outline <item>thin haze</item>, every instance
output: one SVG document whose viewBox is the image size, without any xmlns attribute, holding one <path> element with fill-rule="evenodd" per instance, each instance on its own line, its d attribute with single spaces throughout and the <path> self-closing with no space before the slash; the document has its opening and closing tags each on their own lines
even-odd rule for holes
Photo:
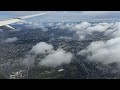
<svg viewBox="0 0 120 90">
<path fill-rule="evenodd" d="M 79 21 L 84 18 L 86 19 L 90 18 L 88 19 L 97 18 L 119 18 L 120 16 L 120 11 L 51 11 L 51 13 L 46 14 L 42 16 L 37 17 L 29 19 L 30 20 L 35 20 L 35 21 L 37 20 L 41 22 L 52 22 L 50 21 L 59 22 L 63 21 L 70 22 Z M 0 11 L 0 18 L 7 18 L 14 17 L 18 17 L 26 15 L 36 14 L 46 12 L 44 11 Z"/>
</svg>

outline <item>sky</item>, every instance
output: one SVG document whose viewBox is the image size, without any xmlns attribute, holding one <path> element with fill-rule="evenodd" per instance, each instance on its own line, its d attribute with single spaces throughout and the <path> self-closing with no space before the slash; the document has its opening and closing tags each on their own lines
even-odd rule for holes
<svg viewBox="0 0 120 90">
<path fill-rule="evenodd" d="M 40 16 L 29 19 L 29 20 L 33 20 L 43 22 L 50 22 L 55 21 L 53 22 L 62 21 L 69 21 L 67 22 L 72 21 L 79 21 L 84 18 L 86 19 L 101 18 L 120 18 L 120 11 L 51 11 L 51 12 L 45 15 Z M 17 17 L 27 15 L 41 13 L 45 11 L 0 11 L 0 20 L 5 18 L 6 20 L 6 18 Z"/>
</svg>

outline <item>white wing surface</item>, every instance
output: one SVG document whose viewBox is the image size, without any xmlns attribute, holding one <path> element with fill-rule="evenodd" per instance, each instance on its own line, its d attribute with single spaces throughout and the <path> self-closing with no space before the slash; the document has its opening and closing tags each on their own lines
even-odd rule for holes
<svg viewBox="0 0 120 90">
<path fill-rule="evenodd" d="M 43 13 L 37 14 L 24 16 L 16 18 L 13 18 L 5 20 L 0 21 L 0 28 L 2 29 L 6 29 L 4 28 L 9 29 L 15 29 L 8 24 L 11 24 L 22 21 L 22 19 L 25 19 L 34 17 L 46 14 L 49 12 L 45 12 Z"/>
</svg>

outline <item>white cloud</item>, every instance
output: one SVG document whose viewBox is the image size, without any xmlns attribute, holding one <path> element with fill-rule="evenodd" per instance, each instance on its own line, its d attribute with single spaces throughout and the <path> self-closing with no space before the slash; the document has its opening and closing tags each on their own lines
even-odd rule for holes
<svg viewBox="0 0 120 90">
<path fill-rule="evenodd" d="M 67 29 L 75 31 L 83 34 L 84 33 L 88 34 L 94 32 L 102 32 L 106 30 L 110 27 L 112 27 L 110 26 L 114 24 L 103 23 L 99 23 L 95 24 L 95 25 L 88 22 L 82 22 L 78 24 L 68 24 L 70 23 L 66 24 L 61 24 L 60 22 L 60 25 L 56 25 L 60 27 L 57 28 L 63 29 Z M 58 23 L 58 24 L 59 24 L 59 23 Z"/>
<path fill-rule="evenodd" d="M 104 24 L 98 23 L 100 24 L 95 25 L 97 26 L 89 27 L 85 30 L 90 33 L 95 32 L 104 32 L 106 29 L 107 31 L 107 29 L 109 26 L 109 24 Z"/>
<path fill-rule="evenodd" d="M 78 30 L 83 30 L 91 26 L 91 24 L 87 22 L 82 22 L 82 23 L 75 25 L 74 28 Z"/>
<path fill-rule="evenodd" d="M 95 41 L 95 42 L 93 41 L 87 48 L 82 50 L 79 53 L 78 51 L 78 55 L 80 55 L 87 56 L 88 60 L 98 62 L 102 62 L 104 64 L 116 63 L 120 64 L 120 57 L 119 53 L 120 49 L 120 23 L 118 22 L 114 23 L 99 23 L 95 25 L 90 24 L 92 25 L 91 26 L 81 31 L 82 30 L 80 30 L 76 32 L 80 37 L 85 36 L 91 33 L 92 34 L 94 32 L 104 32 L 104 35 L 111 38 L 110 40 L 104 41 Z"/>
<path fill-rule="evenodd" d="M 78 24 L 74 24 L 68 23 L 67 24 L 61 23 L 55 24 L 58 26 L 56 27 L 63 30 L 67 30 L 66 29 L 71 31 L 75 31 L 78 36 L 79 36 L 79 40 L 84 40 L 85 39 L 87 35 L 92 35 L 94 31 L 95 32 L 103 32 L 107 31 L 108 28 L 113 26 L 113 23 L 110 24 L 106 23 L 100 23 L 94 24 L 87 22 L 82 22 Z"/>
<path fill-rule="evenodd" d="M 25 25 L 27 28 L 34 29 L 40 28 L 41 29 L 44 31 L 48 31 L 48 27 L 47 29 L 42 23 L 36 22 L 22 22 L 27 24 Z"/>
<path fill-rule="evenodd" d="M 72 29 L 74 25 L 72 24 L 66 23 L 68 24 L 59 23 L 58 22 L 57 27 L 64 30 L 64 29 L 68 29 L 71 30 Z"/>
<path fill-rule="evenodd" d="M 48 44 L 44 42 L 39 42 L 41 43 L 37 43 L 35 46 L 34 45 L 30 51 L 30 53 L 40 54 L 41 52 L 41 54 L 50 53 L 52 51 L 53 47 L 51 44 Z"/>
<path fill-rule="evenodd" d="M 54 50 L 52 45 L 44 42 L 41 42 L 39 43 L 32 47 L 32 48 L 28 54 L 23 58 L 23 63 L 22 61 L 23 65 L 30 66 L 34 65 L 36 56 L 39 55 L 46 55 L 42 58 L 38 58 L 40 59 L 39 65 L 45 66 L 49 66 L 54 67 L 64 64 L 69 64 L 71 62 L 73 55 L 72 53 L 68 52 L 64 51 L 66 50 L 60 49 Z"/>
<path fill-rule="evenodd" d="M 56 28 L 60 29 L 65 30 L 75 31 L 79 38 L 79 40 L 83 40 L 86 39 L 87 34 L 88 35 L 92 35 L 94 31 L 95 32 L 104 32 L 104 35 L 114 37 L 118 36 L 119 38 L 120 34 L 120 23 L 119 22 L 113 23 L 92 23 L 86 22 L 82 22 L 78 24 L 73 23 L 75 24 L 71 23 L 66 23 L 68 24 L 62 23 L 56 23 L 56 25 L 54 25 L 54 26 L 54 30 Z M 53 26 L 53 25 L 51 26 L 52 28 Z"/>
<path fill-rule="evenodd" d="M 3 41 L 4 42 L 10 42 L 11 43 L 17 41 L 19 39 L 16 37 L 12 37 L 14 38 L 9 38 Z"/>
<path fill-rule="evenodd" d="M 96 42 L 92 42 L 86 49 L 79 52 L 78 54 L 83 55 L 87 55 L 87 58 L 92 61 L 96 61 L 101 62 L 105 64 L 114 63 L 120 63 L 120 57 L 119 53 L 120 49 L 120 37 L 115 37 L 117 38 L 114 38 L 105 42 L 101 41 Z"/>
<path fill-rule="evenodd" d="M 79 38 L 79 40 L 84 40 L 85 38 L 85 36 L 84 35 L 80 35 Z"/>
<path fill-rule="evenodd" d="M 115 22 L 117 23 L 111 24 L 111 29 L 110 29 L 106 31 L 105 30 L 105 35 L 108 35 L 112 37 L 120 37 L 120 22 Z"/>
<path fill-rule="evenodd" d="M 63 64 L 69 64 L 71 61 L 73 56 L 72 53 L 68 52 L 64 51 L 66 50 L 61 49 L 57 49 L 57 50 L 50 54 L 45 57 L 45 59 L 43 59 L 40 63 L 40 65 L 49 66 L 55 67 Z"/>
<path fill-rule="evenodd" d="M 107 30 L 110 25 L 106 23 L 99 23 L 95 25 L 92 24 L 87 22 L 83 22 L 79 24 L 77 24 L 72 28 L 69 30 L 73 30 L 77 32 L 75 33 L 79 36 L 79 40 L 84 40 L 85 39 L 87 35 L 92 35 L 93 32 L 103 32 Z"/>
</svg>

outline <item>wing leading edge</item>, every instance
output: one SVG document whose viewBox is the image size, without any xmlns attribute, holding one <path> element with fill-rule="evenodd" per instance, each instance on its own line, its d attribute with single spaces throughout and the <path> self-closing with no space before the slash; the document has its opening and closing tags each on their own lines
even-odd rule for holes
<svg viewBox="0 0 120 90">
<path fill-rule="evenodd" d="M 37 14 L 24 16 L 23 17 L 13 18 L 6 20 L 0 21 L 0 28 L 3 29 L 11 29 L 9 30 L 13 29 L 13 30 L 15 29 L 8 24 L 11 24 L 22 21 L 22 19 L 25 19 L 34 17 L 46 14 L 49 12 L 45 12 L 43 13 Z"/>
</svg>

